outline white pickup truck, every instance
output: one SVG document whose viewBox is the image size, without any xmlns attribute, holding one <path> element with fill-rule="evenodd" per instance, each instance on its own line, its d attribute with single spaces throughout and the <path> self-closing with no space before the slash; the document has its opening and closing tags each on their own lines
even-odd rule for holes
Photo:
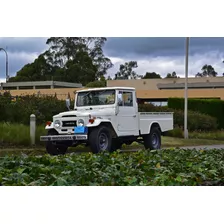
<svg viewBox="0 0 224 224">
<path fill-rule="evenodd" d="M 49 122 L 45 128 L 48 132 L 46 136 L 40 136 L 40 140 L 46 142 L 46 149 L 49 154 L 53 155 L 57 155 L 66 153 L 68 147 L 84 144 L 90 146 L 92 152 L 95 153 L 106 150 L 111 152 L 117 149 L 120 149 L 123 143 L 130 144 L 135 141 L 142 143 L 146 149 L 160 149 L 161 145 L 161 134 L 166 131 L 173 129 L 173 113 L 167 112 L 138 112 L 138 107 L 135 88 L 127 87 L 106 87 L 104 88 L 97 88 L 81 90 L 76 92 L 74 109 L 70 110 L 70 101 L 67 101 L 67 105 L 70 111 L 60 113 L 54 116 L 53 117 L 53 122 Z"/>
</svg>

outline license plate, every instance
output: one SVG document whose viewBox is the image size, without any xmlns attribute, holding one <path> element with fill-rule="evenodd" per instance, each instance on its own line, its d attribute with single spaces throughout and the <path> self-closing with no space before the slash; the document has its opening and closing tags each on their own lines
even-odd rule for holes
<svg viewBox="0 0 224 224">
<path fill-rule="evenodd" d="M 81 126 L 76 126 L 74 129 L 74 134 L 83 134 L 88 132 L 88 131 L 87 127 Z"/>
</svg>

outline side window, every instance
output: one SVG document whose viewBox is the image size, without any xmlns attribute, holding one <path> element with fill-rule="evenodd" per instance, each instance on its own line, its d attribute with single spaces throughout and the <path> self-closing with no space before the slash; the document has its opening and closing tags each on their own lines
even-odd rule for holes
<svg viewBox="0 0 224 224">
<path fill-rule="evenodd" d="M 132 107 L 133 105 L 133 93 L 131 92 L 123 91 L 119 91 L 118 98 L 119 106 L 128 106 Z"/>
</svg>

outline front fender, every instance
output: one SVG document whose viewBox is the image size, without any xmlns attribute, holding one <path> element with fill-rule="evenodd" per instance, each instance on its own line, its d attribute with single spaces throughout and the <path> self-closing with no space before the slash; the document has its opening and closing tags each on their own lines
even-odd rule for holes
<svg viewBox="0 0 224 224">
<path fill-rule="evenodd" d="M 89 123 L 85 126 L 90 127 L 94 127 L 98 126 L 102 123 L 110 123 L 111 125 L 111 121 L 107 119 L 96 119 L 95 118 L 94 123 L 90 124 L 92 123 Z"/>
<path fill-rule="evenodd" d="M 47 125 L 45 126 L 45 130 L 54 129 L 53 124 L 53 123 L 52 121 L 51 125 Z"/>
</svg>

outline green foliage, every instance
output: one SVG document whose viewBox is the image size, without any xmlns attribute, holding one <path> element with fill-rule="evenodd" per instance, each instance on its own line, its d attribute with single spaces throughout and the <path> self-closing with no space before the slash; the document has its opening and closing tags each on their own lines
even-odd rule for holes
<svg viewBox="0 0 224 224">
<path fill-rule="evenodd" d="M 98 80 L 91 82 L 86 85 L 86 87 L 91 87 L 89 88 L 96 87 L 106 87 L 106 81 L 96 81 Z"/>
<path fill-rule="evenodd" d="M 188 99 L 188 109 L 193 111 L 197 111 L 201 113 L 209 115 L 216 118 L 217 119 L 218 127 L 219 128 L 224 128 L 224 115 L 223 117 L 224 111 L 224 101 L 217 99 Z M 184 108 L 184 98 L 169 98 L 168 101 L 168 107 L 171 108 L 175 109 L 179 109 L 183 110 Z"/>
<path fill-rule="evenodd" d="M 145 77 L 144 75 L 143 79 L 161 79 L 161 78 L 160 74 L 158 74 L 154 72 L 146 72 Z"/>
<path fill-rule="evenodd" d="M 199 139 L 207 139 L 220 140 L 224 140 L 224 130 L 219 130 L 221 131 L 210 132 L 206 131 L 196 132 L 197 131 L 191 132 L 190 131 L 189 136 L 190 138 Z"/>
<path fill-rule="evenodd" d="M 202 70 L 201 74 L 199 71 L 195 76 L 196 77 L 207 77 L 211 76 L 216 77 L 217 75 L 217 73 L 214 68 L 210 65 L 205 64 L 202 68 L 201 70 Z"/>
<path fill-rule="evenodd" d="M 6 156 L 0 158 L 0 182 L 6 186 L 97 186 L 194 186 L 209 185 L 214 186 L 219 185 L 223 185 L 224 161 L 223 163 L 224 154 L 224 150 L 192 150 L 168 149 L 166 150 L 143 150 L 133 153 L 122 153 L 118 152 L 110 153 L 103 153 L 96 155 L 91 154 L 93 153 L 74 154 L 62 156 L 51 156 L 47 155 L 41 156 L 29 156 L 25 155 L 17 156 Z"/>
<path fill-rule="evenodd" d="M 167 78 L 179 78 L 176 74 L 176 72 L 174 70 L 172 73 L 168 73 L 166 77 Z"/>
<path fill-rule="evenodd" d="M 212 131 L 217 129 L 217 121 L 214 117 L 200 113 L 195 111 L 190 111 L 189 109 L 188 114 L 188 127 L 189 131 L 202 130 Z M 174 126 L 179 128 L 183 129 L 184 125 L 184 111 L 170 108 L 169 107 L 155 106 L 151 104 L 139 104 L 139 112 L 174 112 Z"/>
<path fill-rule="evenodd" d="M 223 130 L 217 131 L 213 131 L 213 132 L 206 130 L 202 131 L 193 131 L 189 132 L 189 137 L 192 141 L 192 139 L 209 140 L 216 140 L 223 141 L 224 139 L 224 132 Z M 174 129 L 167 132 L 166 135 L 167 136 L 178 138 L 182 138 L 184 137 L 184 133 L 182 129 L 180 128 L 174 128 Z M 204 144 L 206 144 L 205 142 Z"/>
<path fill-rule="evenodd" d="M 0 123 L 0 146 L 9 147 L 17 145 L 18 146 L 29 146 L 30 144 L 30 128 L 28 125 L 18 124 L 4 123 Z M 37 144 L 41 144 L 39 138 L 40 135 L 46 134 L 45 128 L 43 124 L 42 126 L 37 126 L 36 131 L 36 142 Z"/>
<path fill-rule="evenodd" d="M 137 62 L 138 61 L 128 61 L 130 62 L 125 62 L 125 64 L 121 64 L 119 70 L 115 75 L 115 80 L 118 79 L 129 79 L 129 77 L 131 77 L 135 79 L 138 75 L 137 74 L 133 69 L 138 67 Z"/>
<path fill-rule="evenodd" d="M 61 100 L 59 100 L 54 96 L 43 96 L 39 97 L 34 95 L 26 95 L 28 96 L 17 97 L 16 99 L 12 100 L 11 96 L 0 96 L 0 122 L 8 122 L 25 124 L 29 124 L 30 120 L 30 115 L 35 113 L 37 121 L 37 124 L 45 124 L 46 121 L 51 120 L 54 115 L 67 110 L 66 107 L 65 101 Z"/>
<path fill-rule="evenodd" d="M 167 132 L 166 135 L 167 136 L 179 138 L 183 138 L 184 136 L 184 134 L 182 128 L 174 128 L 174 129 Z"/>
</svg>

